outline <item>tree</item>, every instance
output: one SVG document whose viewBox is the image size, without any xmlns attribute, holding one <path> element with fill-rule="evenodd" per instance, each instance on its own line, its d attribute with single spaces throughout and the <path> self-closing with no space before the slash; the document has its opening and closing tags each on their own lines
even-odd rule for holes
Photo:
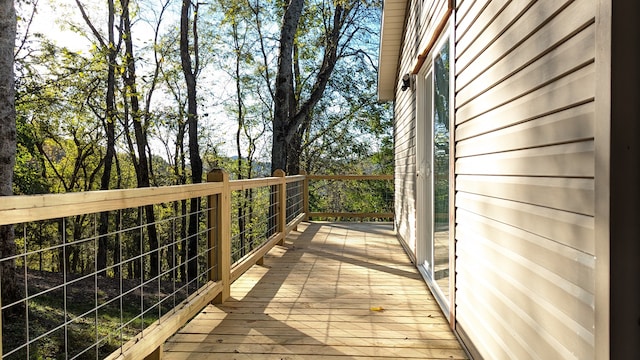
<svg viewBox="0 0 640 360">
<path fill-rule="evenodd" d="M 123 66 L 124 70 L 122 75 L 124 84 L 125 112 L 124 118 L 126 123 L 131 118 L 133 124 L 135 140 L 135 151 L 132 147 L 130 137 L 127 137 L 129 143 L 131 158 L 135 168 L 138 187 L 145 188 L 151 186 L 150 175 L 150 163 L 148 153 L 148 125 L 150 113 L 140 106 L 140 94 L 137 87 L 136 60 L 134 53 L 132 25 L 129 0 L 121 0 L 122 12 L 123 34 L 125 49 Z M 159 274 L 158 239 L 154 209 L 153 205 L 146 205 L 144 209 L 150 249 L 150 272 L 152 278 Z M 150 94 L 147 100 L 147 105 L 150 101 Z M 150 92 L 154 92 L 152 87 Z M 125 129 L 130 128 L 125 125 Z"/>
<path fill-rule="evenodd" d="M 198 140 L 197 86 L 196 76 L 199 70 L 198 18 L 198 13 L 199 3 L 195 4 L 193 11 L 194 18 L 191 22 L 190 17 L 192 5 L 191 0 L 183 0 L 182 4 L 180 22 L 180 56 L 187 89 L 187 119 L 189 142 L 189 153 L 191 165 L 192 177 L 192 183 L 202 183 L 203 169 Z M 197 262 L 194 260 L 197 254 L 198 215 L 199 199 L 191 199 L 190 206 L 189 231 L 189 247 L 188 255 L 189 259 L 188 272 L 192 278 L 196 275 L 197 269 Z M 194 60 L 192 63 L 190 47 L 189 32 L 193 37 L 193 54 Z"/>
<path fill-rule="evenodd" d="M 113 161 L 115 156 L 115 119 L 116 59 L 117 51 L 115 41 L 115 33 L 114 29 L 115 21 L 115 8 L 113 0 L 108 0 L 108 44 L 103 44 L 103 51 L 106 51 L 107 63 L 108 67 L 106 96 L 105 101 L 105 113 L 103 122 L 107 139 L 107 143 L 103 166 L 104 166 L 100 186 L 100 190 L 106 190 L 110 188 L 111 177 Z M 107 250 L 107 236 L 109 224 L 109 219 L 108 212 L 103 212 L 100 216 L 99 234 L 100 234 L 98 247 L 97 270 L 102 270 L 106 268 Z M 116 248 L 113 252 L 119 252 Z"/>
<path fill-rule="evenodd" d="M 218 9 L 224 15 L 216 29 L 217 34 L 221 34 L 219 44 L 217 48 L 222 50 L 220 55 L 222 68 L 234 84 L 234 92 L 229 91 L 227 105 L 223 108 L 230 119 L 235 119 L 237 123 L 235 138 L 236 161 L 232 168 L 231 174 L 237 179 L 252 178 L 254 173 L 254 163 L 256 152 L 256 143 L 265 132 L 266 122 L 262 116 L 262 110 L 270 108 L 265 106 L 260 94 L 263 87 L 269 88 L 269 84 L 261 81 L 261 77 L 256 75 L 256 70 L 261 68 L 256 57 L 260 50 L 259 44 L 263 44 L 265 40 L 260 37 L 261 26 L 260 22 L 261 8 L 258 0 L 255 5 L 246 0 L 227 1 L 218 0 Z M 246 189 L 239 197 L 235 198 L 237 202 L 234 206 L 237 213 L 237 220 L 240 256 L 245 256 L 246 250 L 253 249 L 254 237 L 250 230 L 254 216 L 254 209 L 255 201 L 253 189 Z M 268 73 L 265 65 L 263 70 Z"/>
<path fill-rule="evenodd" d="M 286 160 L 277 166 L 295 174 L 300 166 L 314 170 L 331 168 L 327 163 L 332 159 L 336 173 L 356 169 L 357 160 L 372 157 L 372 150 L 366 141 L 379 135 L 369 128 L 378 112 L 361 88 L 374 85 L 354 76 L 376 78 L 355 59 L 371 49 L 360 50 L 360 43 L 353 43 L 354 34 L 365 34 L 375 20 L 362 20 L 362 9 L 368 9 L 371 1 L 339 0 L 293 0 L 286 8 L 281 1 L 247 0 L 220 1 L 206 4 L 193 1 L 162 1 L 110 0 L 95 2 L 75 0 L 70 5 L 84 18 L 75 25 L 76 17 L 56 20 L 89 41 L 90 47 L 73 51 L 57 45 L 45 34 L 29 33 L 29 42 L 17 45 L 24 50 L 16 57 L 17 80 L 16 106 L 20 140 L 19 177 L 14 176 L 14 192 L 79 191 L 202 181 L 203 170 L 202 157 L 214 165 L 217 143 L 223 142 L 227 132 L 206 134 L 206 115 L 215 112 L 217 119 L 227 116 L 220 124 L 237 121 L 235 149 L 238 157 L 224 164 L 241 179 L 255 176 L 257 165 L 273 151 L 271 142 L 264 141 L 273 125 L 274 138 L 279 128 L 285 143 L 281 148 Z M 183 222 L 173 230 L 184 242 L 175 247 L 175 253 L 169 254 L 176 262 L 189 261 L 190 270 L 178 269 L 183 280 L 195 275 L 197 235 L 203 219 L 197 215 L 200 198 L 174 205 Z M 97 272 L 110 267 L 109 275 L 120 268 L 108 266 L 119 263 L 119 244 L 114 235 L 121 213 L 101 213 L 98 227 Z M 167 150 L 166 163 L 154 160 L 156 139 L 161 139 Z M 174 175 L 158 178 L 153 170 L 166 165 Z M 166 10 L 177 14 L 160 27 L 159 17 Z M 218 107 L 219 89 L 230 84 L 222 102 L 226 107 Z M 126 257 L 134 241 L 124 236 L 122 244 Z M 23 25 L 29 22 L 29 15 L 17 7 Z M 167 264 L 159 252 L 153 266 Z M 141 30 L 145 24 L 153 26 L 154 33 Z M 42 184 L 28 183 L 34 177 L 44 179 Z M 164 209 L 156 208 L 155 218 L 162 218 Z M 164 229 L 159 225 L 157 237 L 162 238 Z M 157 23 L 146 23 L 155 14 Z M 152 215 L 152 208 L 139 216 Z M 156 237 L 151 234 L 151 250 Z M 280 40 L 280 55 L 275 55 Z M 278 60 L 282 71 L 277 76 Z M 83 225 L 79 218 L 78 232 Z"/>
<path fill-rule="evenodd" d="M 13 194 L 12 186 L 13 182 L 13 169 L 15 164 L 16 142 L 16 121 L 14 75 L 14 49 L 16 38 L 16 18 L 13 0 L 0 0 L 0 139 L 0 196 L 9 196 Z M 0 271 L 1 290 L 3 303 L 8 303 L 18 298 L 19 291 L 14 270 L 15 265 L 13 260 L 2 260 Z M 9 257 L 16 253 L 15 237 L 13 225 L 0 225 L 0 260 Z"/>
<path fill-rule="evenodd" d="M 300 147 L 300 165 L 309 173 L 342 173 L 346 172 L 385 173 L 392 173 L 393 158 L 392 153 L 392 111 L 390 105 L 377 102 L 375 93 L 377 68 L 375 54 L 378 44 L 366 35 L 352 41 L 352 51 L 346 52 L 341 61 L 337 63 L 334 72 L 323 97 L 318 103 L 311 115 L 312 121 L 302 140 Z"/>
<path fill-rule="evenodd" d="M 76 3 L 86 23 L 90 28 L 102 52 L 106 58 L 107 68 L 107 77 L 104 113 L 101 118 L 107 140 L 106 149 L 103 160 L 103 170 L 100 182 L 100 190 L 108 190 L 110 186 L 113 163 L 116 154 L 115 145 L 116 103 L 115 99 L 116 85 L 116 60 L 118 51 L 115 39 L 115 7 L 114 0 L 107 0 L 108 7 L 107 22 L 107 40 L 102 36 L 92 23 L 80 1 L 76 0 Z M 100 215 L 100 222 L 98 231 L 100 235 L 98 246 L 97 270 L 103 270 L 106 268 L 107 250 L 107 236 L 109 224 L 109 212 L 102 212 Z"/>
<path fill-rule="evenodd" d="M 303 9 L 304 4 L 304 0 L 291 0 L 285 9 L 282 22 L 280 34 L 280 42 L 278 60 L 278 68 L 276 77 L 275 88 L 272 149 L 272 172 L 278 169 L 282 169 L 286 171 L 288 143 L 287 139 L 292 130 L 291 118 L 295 111 L 295 103 L 293 83 L 293 51 L 295 36 Z"/>
<path fill-rule="evenodd" d="M 16 116 L 17 136 L 16 163 L 14 170 L 14 193 L 17 195 L 42 194 L 48 193 L 50 189 L 47 179 L 46 170 L 45 159 L 38 150 L 38 140 L 35 136 L 32 127 L 24 116 Z M 16 94 L 16 107 L 18 101 Z"/>
<path fill-rule="evenodd" d="M 280 168 L 291 174 L 299 173 L 301 145 L 304 135 L 310 127 L 314 108 L 322 98 L 338 60 L 347 55 L 346 51 L 352 39 L 366 27 L 358 23 L 370 21 L 363 18 L 357 18 L 373 5 L 361 0 L 322 2 L 313 6 L 307 13 L 311 16 L 315 16 L 320 19 L 315 21 L 307 19 L 315 30 L 320 29 L 316 39 L 308 39 L 310 47 L 306 48 L 301 47 L 300 19 L 303 14 L 303 0 L 291 0 L 284 13 L 281 29 L 277 76 L 275 86 L 275 100 L 273 124 L 272 170 Z M 318 52 L 316 48 L 322 48 L 322 58 L 301 59 L 301 52 L 314 55 Z M 320 63 L 315 66 L 309 64 L 315 61 Z M 314 80 L 310 82 L 306 81 L 307 76 Z M 316 34 L 305 29 L 305 33 Z"/>
</svg>

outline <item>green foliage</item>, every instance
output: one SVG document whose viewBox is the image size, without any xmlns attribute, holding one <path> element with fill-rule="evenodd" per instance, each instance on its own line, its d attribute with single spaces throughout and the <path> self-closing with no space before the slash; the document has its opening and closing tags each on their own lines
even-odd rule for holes
<svg viewBox="0 0 640 360">
<path fill-rule="evenodd" d="M 370 180 L 364 181 L 342 180 L 317 180 L 310 182 L 309 188 L 309 206 L 311 212 L 323 212 L 372 213 L 393 213 L 393 182 L 388 180 Z M 370 218 L 366 220 L 374 221 L 380 219 L 374 218 Z"/>
<path fill-rule="evenodd" d="M 301 159 L 302 166 L 309 173 L 347 174 L 352 173 L 390 173 L 392 169 L 392 110 L 389 104 L 378 104 L 376 91 L 378 38 L 379 24 L 380 9 L 361 5 L 344 31 L 349 34 L 349 41 L 341 44 L 340 58 L 325 91 L 325 95 L 318 104 L 311 115 L 312 121 L 305 137 Z"/>
<path fill-rule="evenodd" d="M 257 248 L 266 241 L 269 235 L 269 209 L 271 200 L 270 195 L 270 187 L 261 187 L 259 188 L 234 192 L 232 196 L 231 241 L 232 264 L 236 262 L 253 250 Z"/>
<path fill-rule="evenodd" d="M 46 167 L 44 157 L 39 153 L 34 135 L 23 117 L 18 117 L 16 122 L 17 138 L 17 144 L 16 163 L 14 173 L 14 194 L 18 195 L 39 194 L 49 193 L 49 185 L 46 180 Z"/>
<path fill-rule="evenodd" d="M 98 190 L 107 148 L 107 124 L 114 125 L 116 151 L 109 189 L 137 187 L 135 137 L 132 130 L 131 95 L 138 95 L 147 136 L 152 186 L 186 184 L 191 176 L 187 140 L 186 92 L 180 59 L 177 32 L 178 3 L 166 2 L 166 8 L 159 9 L 160 4 L 139 1 L 131 3 L 133 25 L 131 34 L 116 34 L 115 44 L 102 44 L 82 20 L 75 5 L 65 8 L 56 20 L 88 44 L 85 50 L 74 50 L 77 46 L 52 39 L 49 34 L 27 33 L 28 19 L 37 2 L 24 1 L 19 22 L 24 43 L 16 57 L 16 102 L 18 147 L 14 181 L 16 194 L 37 194 Z M 273 96 L 279 23 L 282 16 L 283 1 L 235 0 L 199 5 L 200 67 L 198 74 L 199 133 L 205 172 L 215 167 L 225 168 L 237 178 L 268 175 Z M 387 174 L 393 171 L 391 107 L 375 101 L 377 37 L 380 8 L 368 7 L 351 20 L 348 30 L 353 42 L 340 44 L 340 60 L 329 82 L 325 95 L 311 115 L 313 120 L 306 130 L 301 153 L 302 166 L 310 173 L 343 174 Z M 140 265 L 141 252 L 150 251 L 150 245 L 143 240 L 144 209 L 128 209 L 106 214 L 107 235 L 103 238 L 96 236 L 100 214 L 25 224 L 16 246 L 31 253 L 17 261 L 31 275 L 37 273 L 53 284 L 66 267 L 68 276 L 80 276 L 95 271 L 97 241 L 105 241 L 107 271 L 100 275 L 101 281 L 141 279 L 150 276 L 149 264 Z M 392 190 L 388 181 L 357 183 L 315 184 L 311 193 L 312 209 L 366 212 L 388 212 Z M 307 4 L 296 38 L 299 70 L 297 98 L 308 96 L 326 44 L 325 31 L 336 3 L 312 1 Z M 234 262 L 259 245 L 269 236 L 271 188 L 237 192 L 233 198 Z M 185 267 L 171 265 L 185 261 L 188 243 L 177 239 L 187 239 L 186 214 L 190 201 L 154 205 L 160 249 L 160 269 L 172 277 L 173 286 L 187 279 Z M 25 325 L 40 334 L 61 320 L 59 294 L 52 292 L 38 297 L 28 305 L 31 324 L 5 324 L 4 333 L 13 341 L 24 339 Z M 107 306 L 96 326 L 86 317 L 73 323 L 70 347 L 81 346 L 86 339 L 105 336 L 118 326 L 121 314 Z M 31 358 L 49 358 L 64 351 L 58 332 L 36 344 Z M 135 91 L 123 82 L 127 60 L 121 39 L 133 39 L 137 75 Z M 115 51 L 116 88 L 113 113 L 106 114 L 108 52 Z M 155 318 L 136 319 L 138 308 L 125 308 L 125 317 L 133 319 L 132 327 L 124 330 L 126 338 Z M 88 15 L 94 23 L 104 25 L 104 2 L 87 2 Z M 85 298 L 77 297 L 66 305 L 73 317 L 87 311 Z M 99 351 L 110 352 L 119 341 L 110 337 Z M 65 241 L 69 245 L 65 254 L 54 249 Z M 116 24 L 120 23 L 121 6 L 116 0 Z M 101 39 L 106 39 L 106 29 L 96 26 Z M 207 223 L 201 214 L 197 225 L 203 230 Z M 197 240 L 200 245 L 207 240 L 202 235 Z M 136 297 L 131 303 L 147 302 Z"/>
<path fill-rule="evenodd" d="M 126 341 L 134 336 L 143 328 L 152 324 L 158 317 L 157 312 L 151 312 L 142 317 L 139 307 L 142 300 L 149 309 L 157 300 L 149 297 L 141 299 L 137 296 L 132 296 L 122 303 L 122 310 L 119 303 L 102 307 L 96 324 L 96 313 L 85 314 L 96 304 L 93 292 L 69 290 L 74 293 L 67 297 L 65 315 L 63 301 L 63 293 L 60 289 L 47 292 L 33 298 L 28 307 L 29 316 L 28 323 L 25 314 L 13 316 L 11 322 L 3 322 L 3 349 L 6 353 L 25 343 L 27 334 L 25 330 L 29 328 L 29 339 L 34 339 L 57 328 L 54 332 L 30 345 L 28 358 L 26 349 L 19 350 L 6 358 L 9 359 L 66 359 L 65 351 L 68 351 L 69 357 L 76 356 L 97 338 L 103 340 L 96 352 L 96 348 L 90 348 L 80 358 L 104 358 L 118 348 L 122 341 Z M 37 293 L 47 289 L 47 284 L 61 283 L 60 275 L 45 273 L 33 273 L 33 278 L 38 277 L 43 280 L 30 288 L 30 293 Z M 110 283 L 100 282 L 106 288 L 98 292 L 98 301 L 103 302 L 114 294 L 107 288 L 117 289 L 120 285 L 113 279 Z M 64 321 L 74 319 L 65 329 L 69 335 L 65 343 L 65 334 Z M 82 281 L 83 287 L 93 286 L 88 281 Z M 122 320 L 130 322 L 128 326 L 122 327 Z M 114 330 L 122 328 L 122 332 Z"/>
</svg>

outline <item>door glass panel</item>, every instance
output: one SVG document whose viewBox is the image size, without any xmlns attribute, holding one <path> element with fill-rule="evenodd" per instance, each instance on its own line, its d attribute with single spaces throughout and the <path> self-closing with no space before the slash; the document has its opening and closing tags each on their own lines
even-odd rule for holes
<svg viewBox="0 0 640 360">
<path fill-rule="evenodd" d="M 422 190 L 422 198 L 424 215 L 423 220 L 424 232 L 422 256 L 423 264 L 425 269 L 431 278 L 433 278 L 433 247 L 431 239 L 433 226 L 431 207 L 433 194 L 431 169 L 432 159 L 431 139 L 433 135 L 432 131 L 433 97 L 433 74 L 430 70 L 425 78 L 425 90 L 424 105 L 425 107 L 423 125 L 423 136 L 422 140 L 425 144 L 421 150 L 423 153 L 420 165 L 420 172 L 422 175 L 418 180 Z"/>
<path fill-rule="evenodd" d="M 434 166 L 433 177 L 433 204 L 434 218 L 433 236 L 434 252 L 433 277 L 445 297 L 449 300 L 449 173 L 450 165 L 449 161 L 450 149 L 449 116 L 450 111 L 449 76 L 450 72 L 449 51 L 449 43 L 446 42 L 435 57 L 433 71 L 434 75 L 433 140 L 433 161 Z"/>
</svg>

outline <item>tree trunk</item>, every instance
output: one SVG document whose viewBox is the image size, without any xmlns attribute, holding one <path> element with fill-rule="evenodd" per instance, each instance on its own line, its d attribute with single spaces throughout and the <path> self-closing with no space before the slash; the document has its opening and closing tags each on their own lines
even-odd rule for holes
<svg viewBox="0 0 640 360">
<path fill-rule="evenodd" d="M 121 260 L 121 249 L 123 236 L 119 230 L 115 236 L 113 251 L 113 258 L 112 256 L 114 266 L 113 269 L 114 274 L 113 275 L 114 278 L 119 278 L 121 274 L 122 268 L 119 264 Z M 121 213 L 122 212 L 118 211 L 115 218 L 116 228 L 120 228 L 118 224 L 120 224 L 121 218 Z"/>
<path fill-rule="evenodd" d="M 288 145 L 287 170 L 287 174 L 294 175 L 299 174 L 300 166 L 300 158 L 302 146 L 302 138 L 297 136 L 290 141 Z"/>
<path fill-rule="evenodd" d="M 101 181 L 100 190 L 108 190 L 110 187 L 111 174 L 115 150 L 115 77 L 116 55 L 114 30 L 115 14 L 115 9 L 113 0 L 108 0 L 108 37 L 109 45 L 107 49 L 108 72 L 107 77 L 106 108 L 104 119 L 104 124 L 107 141 L 106 152 L 104 158 L 104 166 Z M 104 270 L 106 266 L 108 239 L 107 235 L 109 227 L 109 212 L 102 212 L 100 215 L 98 248 L 97 269 L 100 275 L 105 275 Z M 114 245 L 114 251 L 118 247 Z M 114 252 L 114 260 L 116 256 Z"/>
<path fill-rule="evenodd" d="M 181 216 L 180 239 L 180 247 L 179 251 L 176 255 L 176 259 L 175 263 L 181 265 L 179 266 L 180 272 L 180 278 L 183 283 L 187 283 L 188 279 L 187 274 L 186 262 L 187 264 L 187 255 L 186 251 L 187 247 L 187 216 L 186 218 L 187 210 L 187 200 L 181 200 L 181 209 L 183 216 Z"/>
<path fill-rule="evenodd" d="M 137 179 L 139 188 L 150 187 L 149 166 L 149 162 L 146 151 L 147 147 L 147 133 L 146 128 L 143 124 L 143 115 L 140 110 L 139 100 L 139 96 L 137 92 L 136 81 L 135 59 L 133 51 L 133 46 L 129 8 L 129 0 L 121 0 L 123 11 L 123 16 L 126 69 L 124 76 L 126 91 L 129 95 L 131 106 L 131 114 L 133 121 L 134 131 L 136 142 L 136 149 L 138 154 Z M 159 274 L 158 253 L 158 240 L 155 222 L 155 215 L 153 205 L 148 205 L 144 207 L 145 218 L 150 250 L 150 276 L 155 277 Z"/>
<path fill-rule="evenodd" d="M 301 147 L 304 131 L 299 131 L 304 122 L 309 119 L 314 108 L 322 97 L 339 56 L 338 51 L 339 43 L 350 9 L 340 4 L 336 5 L 331 26 L 327 31 L 322 64 L 317 74 L 308 99 L 303 102 L 295 98 L 295 94 L 293 74 L 294 68 L 299 71 L 295 63 L 294 50 L 294 39 L 302 9 L 303 0 L 291 0 L 290 4 L 285 11 L 281 30 L 280 49 L 278 61 L 278 72 L 276 80 L 276 90 L 273 125 L 272 162 L 272 171 L 283 169 L 289 174 L 297 173 L 299 168 L 299 153 L 291 160 L 287 159 L 292 156 L 291 151 Z M 292 144 L 296 142 L 301 144 Z"/>
<path fill-rule="evenodd" d="M 196 75 L 199 67 L 198 58 L 198 46 L 197 23 L 198 4 L 194 11 L 193 28 L 194 52 L 195 64 L 192 64 L 191 54 L 189 50 L 190 12 L 192 2 L 189 0 L 183 0 L 181 10 L 180 33 L 180 54 L 182 67 L 187 87 L 187 101 L 188 105 L 187 114 L 187 119 L 189 139 L 189 152 L 192 170 L 192 183 L 201 183 L 203 174 L 202 162 L 199 151 L 198 134 L 197 97 L 196 88 Z M 199 209 L 200 203 L 199 199 L 191 199 L 190 204 L 189 233 L 188 258 L 189 256 L 188 270 L 189 278 L 192 279 L 197 275 L 197 258 L 198 229 L 199 223 L 197 213 Z"/>
<path fill-rule="evenodd" d="M 13 0 L 0 0 L 0 196 L 9 196 L 13 194 L 13 172 L 15 163 L 16 145 L 16 123 L 14 73 L 14 50 L 16 35 L 16 18 Z M 7 304 L 17 299 L 19 292 L 15 272 L 15 261 L 10 260 L 1 262 L 0 269 L 2 303 Z M 15 236 L 13 225 L 2 225 L 0 229 L 0 259 L 12 256 L 16 253 Z"/>
<path fill-rule="evenodd" d="M 278 59 L 278 68 L 275 85 L 274 113 L 273 124 L 272 159 L 271 173 L 277 169 L 281 169 L 286 170 L 288 146 L 286 140 L 289 120 L 291 116 L 291 104 L 294 100 L 293 77 L 293 53 L 295 36 L 304 5 L 304 0 L 292 0 L 285 10 L 282 22 L 279 52 Z"/>
<path fill-rule="evenodd" d="M 174 279 L 179 279 L 185 283 L 187 279 L 186 272 L 186 249 L 187 227 L 187 200 L 180 200 L 180 218 L 179 233 L 176 235 L 178 240 L 179 248 L 174 244 L 174 263 L 177 268 L 174 272 Z M 182 185 L 187 183 L 186 172 L 186 161 L 184 147 L 185 124 L 181 122 L 178 126 L 178 131 L 176 137 L 176 150 L 174 159 L 176 180 L 178 185 Z"/>
</svg>

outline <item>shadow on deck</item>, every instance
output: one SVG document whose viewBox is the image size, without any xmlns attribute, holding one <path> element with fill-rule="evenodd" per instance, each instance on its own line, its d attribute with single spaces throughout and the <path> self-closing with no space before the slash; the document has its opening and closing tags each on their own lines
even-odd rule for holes
<svg viewBox="0 0 640 360">
<path fill-rule="evenodd" d="M 465 359 L 465 355 L 423 280 L 400 246 L 390 224 L 370 223 L 303 223 L 299 227 L 300 232 L 291 233 L 283 246 L 276 246 L 266 255 L 262 266 L 254 266 L 231 286 L 231 298 L 222 305 L 210 305 L 165 343 L 163 360 L 188 359 L 396 359 L 400 358 L 429 359 Z"/>
</svg>

